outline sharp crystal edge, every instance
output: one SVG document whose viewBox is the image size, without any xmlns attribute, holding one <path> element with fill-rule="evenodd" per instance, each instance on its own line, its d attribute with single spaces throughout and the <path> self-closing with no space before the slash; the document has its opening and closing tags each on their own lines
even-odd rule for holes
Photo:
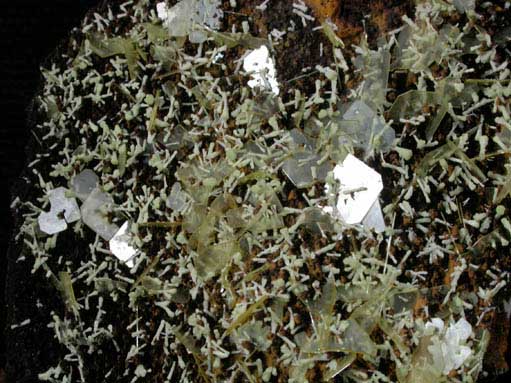
<svg viewBox="0 0 511 383">
<path fill-rule="evenodd" d="M 95 188 L 81 206 L 81 210 L 83 221 L 87 226 L 99 235 L 105 240 L 108 241 L 118 232 L 119 228 L 118 226 L 110 222 L 108 218 L 105 214 L 114 204 L 112 197 L 97 188 Z"/>
<path fill-rule="evenodd" d="M 52 235 L 67 229 L 67 224 L 79 220 L 81 216 L 79 208 L 75 198 L 66 196 L 67 189 L 60 187 L 49 192 L 50 210 L 49 212 L 43 212 L 39 215 L 38 220 L 39 228 L 47 234 Z"/>
<path fill-rule="evenodd" d="M 385 229 L 385 223 L 381 207 L 378 198 L 373 204 L 367 214 L 363 219 L 362 224 L 365 228 L 370 229 L 374 229 L 378 233 L 382 233 Z"/>
<path fill-rule="evenodd" d="M 99 184 L 99 178 L 93 171 L 89 169 L 85 169 L 74 177 L 72 183 L 73 189 L 77 197 L 83 202 L 85 201 L 90 194 Z"/>
<path fill-rule="evenodd" d="M 129 223 L 127 220 L 119 229 L 109 241 L 109 247 L 112 254 L 118 259 L 123 262 L 129 267 L 133 267 L 134 263 L 133 259 L 137 252 L 137 251 L 134 247 L 130 245 L 131 235 L 128 231 L 129 227 Z"/>
<path fill-rule="evenodd" d="M 270 57 L 268 48 L 264 45 L 250 52 L 245 58 L 243 62 L 243 70 L 251 74 L 252 79 L 248 81 L 248 86 L 252 88 L 258 87 L 268 88 L 276 95 L 278 95 L 280 91 L 276 76 L 276 72 L 274 60 Z"/>
<path fill-rule="evenodd" d="M 380 203 L 378 197 L 383 187 L 382 176 L 350 153 L 342 163 L 335 166 L 333 171 L 334 179 L 339 182 L 340 186 L 335 198 L 335 206 L 326 206 L 322 208 L 324 212 L 341 219 L 348 224 L 361 224 L 368 229 L 373 229 L 379 233 L 385 231 L 385 223 Z M 327 195 L 331 194 L 330 186 L 328 184 L 324 187 Z"/>
</svg>

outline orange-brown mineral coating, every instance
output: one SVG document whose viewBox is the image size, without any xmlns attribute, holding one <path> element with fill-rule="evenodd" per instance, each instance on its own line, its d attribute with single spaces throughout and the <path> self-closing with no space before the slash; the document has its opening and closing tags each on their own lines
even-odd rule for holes
<svg viewBox="0 0 511 383">
<path fill-rule="evenodd" d="M 312 9 L 316 17 L 322 22 L 329 19 L 337 25 L 339 37 L 349 43 L 355 43 L 360 37 L 365 25 L 365 30 L 368 34 L 370 38 L 380 36 L 386 32 L 398 27 L 401 23 L 401 17 L 411 12 L 413 5 L 411 0 L 395 0 L 391 1 L 377 0 L 304 0 L 307 5 Z"/>
<path fill-rule="evenodd" d="M 336 0 L 305 0 L 305 3 L 309 5 L 313 9 L 316 16 L 323 21 L 328 18 L 334 20 L 338 11 L 340 4 L 344 1 Z"/>
</svg>

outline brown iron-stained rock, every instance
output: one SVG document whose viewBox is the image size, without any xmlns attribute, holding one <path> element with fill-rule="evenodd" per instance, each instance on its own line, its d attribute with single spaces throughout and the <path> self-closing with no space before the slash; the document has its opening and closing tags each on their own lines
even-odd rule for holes
<svg viewBox="0 0 511 383">
<path fill-rule="evenodd" d="M 486 353 L 484 362 L 486 370 L 496 372 L 498 374 L 509 370 L 509 366 L 506 357 L 509 345 L 508 342 L 510 327 L 510 323 L 506 316 L 506 312 L 494 312 L 490 314 L 491 318 L 489 326 L 489 330 L 491 334 L 489 346 L 488 348 L 491 352 Z"/>
<path fill-rule="evenodd" d="M 337 25 L 339 37 L 348 41 L 355 42 L 360 38 L 361 34 L 365 29 L 371 41 L 384 33 L 400 26 L 402 16 L 411 12 L 413 4 L 411 0 L 396 0 L 392 1 L 374 0 L 305 0 L 305 3 L 313 9 L 315 15 L 321 22 L 327 19 L 329 19 Z"/>
</svg>

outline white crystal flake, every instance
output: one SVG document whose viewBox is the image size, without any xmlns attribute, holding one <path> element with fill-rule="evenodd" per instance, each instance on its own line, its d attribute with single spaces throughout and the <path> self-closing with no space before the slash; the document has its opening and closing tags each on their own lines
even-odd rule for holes
<svg viewBox="0 0 511 383">
<path fill-rule="evenodd" d="M 362 221 L 378 198 L 379 194 L 383 188 L 383 184 L 381 175 L 349 153 L 343 163 L 334 167 L 334 179 L 340 182 L 340 186 L 337 198 L 336 209 L 343 221 L 349 224 L 358 224 Z M 327 184 L 326 190 L 327 194 L 329 192 Z"/>
<path fill-rule="evenodd" d="M 166 20 L 168 17 L 168 7 L 166 3 L 167 2 L 159 2 L 161 3 L 157 3 L 156 7 L 158 18 L 162 20 Z"/>
<path fill-rule="evenodd" d="M 245 72 L 251 73 L 252 79 L 248 81 L 248 85 L 252 88 L 259 87 L 271 89 L 274 94 L 278 95 L 280 91 L 276 77 L 276 71 L 274 61 L 270 56 L 268 48 L 264 45 L 250 52 L 244 59 L 243 64 L 243 68 Z"/>
<path fill-rule="evenodd" d="M 67 229 L 67 224 L 65 220 L 59 217 L 59 215 L 55 212 L 49 211 L 51 212 L 42 212 L 38 218 L 38 222 L 40 230 L 47 234 L 52 235 L 63 231 Z"/>
<path fill-rule="evenodd" d="M 131 233 L 128 232 L 129 224 L 127 220 L 110 240 L 109 245 L 110 250 L 113 255 L 128 266 L 132 268 L 134 264 L 133 259 L 137 252 L 137 251 L 134 247 L 130 245 L 131 237 Z"/>
<path fill-rule="evenodd" d="M 444 375 L 448 375 L 453 370 L 460 368 L 472 353 L 472 349 L 465 344 L 472 333 L 472 327 L 469 322 L 462 318 L 455 323 L 449 325 L 446 330 L 443 320 L 435 318 L 426 324 L 426 330 L 434 328 L 439 332 L 439 337 L 434 338 L 433 344 L 428 347 L 428 351 L 432 356 L 434 365 L 438 370 L 442 371 Z"/>
<path fill-rule="evenodd" d="M 41 231 L 51 235 L 63 231 L 67 228 L 67 224 L 79 220 L 81 216 L 79 208 L 75 198 L 71 198 L 66 196 L 67 189 L 60 187 L 49 192 L 50 210 L 49 212 L 42 212 L 38 218 L 38 223 Z"/>
<path fill-rule="evenodd" d="M 163 22 L 168 29 L 170 36 L 179 37 L 188 36 L 191 43 L 203 43 L 207 38 L 207 34 L 204 30 L 204 26 L 214 30 L 219 29 L 223 11 L 219 8 L 221 4 L 219 0 L 182 0 L 169 9 L 166 2 L 157 3 L 156 8 L 158 16 Z"/>
</svg>

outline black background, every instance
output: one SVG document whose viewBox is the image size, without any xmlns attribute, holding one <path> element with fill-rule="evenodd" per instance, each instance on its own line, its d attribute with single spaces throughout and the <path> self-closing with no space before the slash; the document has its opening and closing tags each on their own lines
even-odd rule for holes
<svg viewBox="0 0 511 383">
<path fill-rule="evenodd" d="M 10 351 L 5 349 L 4 330 L 6 313 L 4 291 L 7 249 L 12 229 L 12 221 L 9 209 L 10 200 L 16 196 L 10 196 L 9 187 L 20 173 L 25 164 L 25 146 L 29 133 L 26 122 L 28 105 L 40 83 L 40 74 L 39 67 L 42 62 L 69 33 L 72 28 L 79 25 L 80 20 L 88 9 L 95 4 L 97 0 L 0 0 L 0 100 L 1 104 L 0 115 L 0 217 L 1 221 L 0 236 L 0 383 L 2 382 L 1 370 L 5 362 L 5 353 Z"/>
</svg>

